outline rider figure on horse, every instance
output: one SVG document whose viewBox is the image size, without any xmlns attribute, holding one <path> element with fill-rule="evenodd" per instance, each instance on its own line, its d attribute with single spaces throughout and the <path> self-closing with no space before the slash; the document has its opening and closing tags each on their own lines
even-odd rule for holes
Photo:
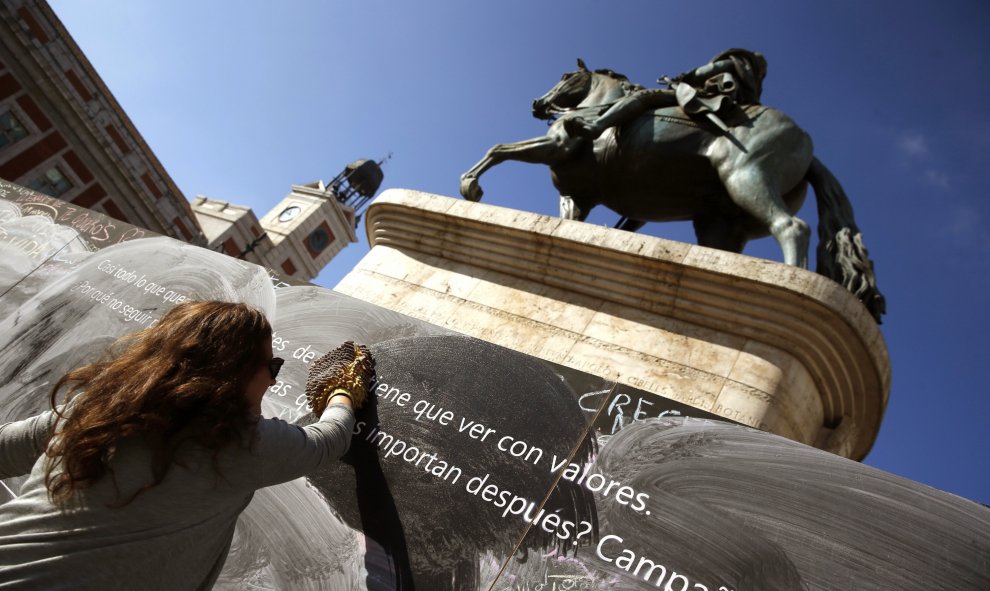
<svg viewBox="0 0 990 591">
<path fill-rule="evenodd" d="M 762 54 L 739 48 L 732 48 L 718 54 L 709 63 L 673 78 L 661 77 L 657 82 L 669 84 L 670 88 L 637 90 L 612 105 L 602 114 L 591 121 L 577 116 L 564 121 L 565 130 L 573 136 L 595 138 L 614 125 L 620 127 L 645 112 L 660 108 L 678 105 L 690 116 L 703 116 L 727 133 L 729 129 L 720 116 L 734 106 L 743 106 L 759 104 L 762 91 L 762 82 L 767 72 L 767 63 Z"/>
</svg>

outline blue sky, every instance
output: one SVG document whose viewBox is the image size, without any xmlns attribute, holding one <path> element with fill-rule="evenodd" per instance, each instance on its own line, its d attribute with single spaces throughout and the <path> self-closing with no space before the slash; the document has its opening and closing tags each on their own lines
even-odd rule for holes
<svg viewBox="0 0 990 591">
<path fill-rule="evenodd" d="M 458 178 L 492 145 L 543 135 L 547 125 L 530 117 L 530 105 L 582 57 L 591 68 L 611 68 L 644 85 L 702 64 L 724 48 L 739 46 L 763 52 L 769 64 L 762 102 L 785 111 L 813 136 L 816 156 L 840 179 L 851 199 L 889 306 L 883 329 L 893 364 L 893 386 L 881 435 L 865 463 L 990 504 L 988 351 L 990 268 L 990 208 L 983 172 L 990 171 L 990 86 L 983 66 L 990 53 L 990 4 L 983 2 L 698 2 L 634 1 L 612 2 L 381 2 L 99 2 L 53 1 L 52 6 L 188 199 L 200 194 L 252 206 L 261 215 L 287 194 L 290 184 L 330 178 L 355 159 L 395 155 L 386 166 L 384 188 L 401 187 L 457 197 Z M 557 197 L 545 167 L 507 162 L 482 177 L 486 203 L 557 215 Z M 361 242 L 345 249 L 316 280 L 331 287 L 368 251 L 361 227 Z M 643 232 L 677 240 L 694 241 L 688 224 L 649 224 Z M 780 260 L 778 245 L 767 239 L 751 243 L 745 253 Z M 590 223 L 612 225 L 618 216 L 602 208 L 591 213 Z M 817 221 L 811 197 L 799 215 L 812 224 Z"/>
</svg>

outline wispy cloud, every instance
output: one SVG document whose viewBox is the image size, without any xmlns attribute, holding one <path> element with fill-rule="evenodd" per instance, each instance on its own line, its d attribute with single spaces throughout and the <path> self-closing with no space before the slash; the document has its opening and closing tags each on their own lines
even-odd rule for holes
<svg viewBox="0 0 990 591">
<path fill-rule="evenodd" d="M 949 216 L 947 225 L 945 227 L 947 233 L 960 239 L 967 239 L 975 237 L 979 234 L 979 230 L 982 226 L 981 214 L 976 208 L 969 204 L 961 203 L 951 207 L 948 212 Z"/>
<path fill-rule="evenodd" d="M 962 248 L 966 254 L 960 254 L 968 260 L 978 261 L 979 266 L 986 267 L 990 262 L 990 234 L 987 230 L 985 225 L 987 217 L 973 203 L 956 203 L 947 208 L 939 240 L 946 240 L 956 249 Z"/>
<path fill-rule="evenodd" d="M 923 158 L 930 154 L 927 141 L 924 135 L 919 132 L 911 131 L 907 131 L 902 133 L 897 137 L 895 145 L 900 152 L 908 156 L 916 158 Z"/>
<path fill-rule="evenodd" d="M 938 188 L 945 189 L 949 189 L 951 185 L 951 181 L 948 174 L 940 170 L 930 168 L 925 170 L 924 175 L 926 180 L 932 185 Z"/>
<path fill-rule="evenodd" d="M 898 153 L 902 156 L 904 165 L 914 168 L 921 163 L 930 163 L 935 159 L 926 136 L 921 132 L 914 130 L 905 130 L 895 137 L 894 145 Z M 939 189 L 945 190 L 950 188 L 952 184 L 950 175 L 937 167 L 930 165 L 921 171 L 922 177 L 929 185 Z"/>
</svg>

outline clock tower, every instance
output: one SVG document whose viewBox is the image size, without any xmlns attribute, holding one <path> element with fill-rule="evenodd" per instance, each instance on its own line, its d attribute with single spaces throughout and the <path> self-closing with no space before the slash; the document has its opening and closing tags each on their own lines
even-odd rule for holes
<svg viewBox="0 0 990 591">
<path fill-rule="evenodd" d="M 304 280 L 311 280 L 344 246 L 357 241 L 356 230 L 360 217 L 359 212 L 378 189 L 384 177 L 379 164 L 370 160 L 359 160 L 349 165 L 327 184 L 320 180 L 307 184 L 291 186 L 291 192 L 259 220 L 249 208 L 198 196 L 192 206 L 209 240 L 210 247 L 233 256 L 264 265 L 285 275 Z"/>
<path fill-rule="evenodd" d="M 356 232 L 357 219 L 355 210 L 338 201 L 332 189 L 319 180 L 305 185 L 292 185 L 292 191 L 280 203 L 261 218 L 260 223 L 262 229 L 272 241 L 272 247 L 267 258 L 272 262 L 269 266 L 285 274 L 301 278 L 313 278 L 346 245 L 357 241 Z"/>
</svg>

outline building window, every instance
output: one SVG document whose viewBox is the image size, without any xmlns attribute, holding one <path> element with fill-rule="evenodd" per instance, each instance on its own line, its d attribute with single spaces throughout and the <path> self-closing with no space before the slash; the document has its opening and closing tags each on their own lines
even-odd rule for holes
<svg viewBox="0 0 990 591">
<path fill-rule="evenodd" d="M 72 184 L 57 166 L 53 166 L 40 176 L 27 183 L 27 187 L 53 197 L 57 197 L 65 193 L 72 188 Z"/>
<path fill-rule="evenodd" d="M 225 252 L 230 256 L 237 258 L 241 254 L 233 238 L 227 238 L 222 244 Z"/>
<path fill-rule="evenodd" d="M 322 228 L 318 228 L 312 232 L 309 237 L 309 245 L 312 250 L 316 252 L 320 252 L 328 246 L 329 242 L 329 236 Z"/>
<path fill-rule="evenodd" d="M 12 144 L 28 135 L 28 131 L 10 109 L 0 114 L 0 148 Z"/>
<path fill-rule="evenodd" d="M 297 269 L 290 258 L 286 258 L 281 265 L 284 272 L 288 275 L 295 275 Z"/>
<path fill-rule="evenodd" d="M 305 240 L 305 244 L 310 255 L 315 258 L 329 246 L 334 240 L 334 236 L 325 220 L 314 230 L 309 234 Z"/>
</svg>

